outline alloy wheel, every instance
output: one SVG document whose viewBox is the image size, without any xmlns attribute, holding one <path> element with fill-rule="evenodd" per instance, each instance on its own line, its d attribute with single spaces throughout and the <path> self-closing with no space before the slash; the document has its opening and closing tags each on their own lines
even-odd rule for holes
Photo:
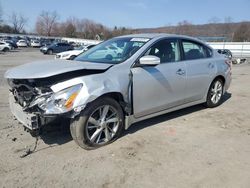
<svg viewBox="0 0 250 188">
<path fill-rule="evenodd" d="M 212 87 L 211 92 L 210 98 L 211 96 L 211 101 L 213 104 L 217 104 L 220 100 L 222 96 L 223 90 L 223 88 L 222 83 L 218 80 L 215 82 L 214 83 Z"/>
<path fill-rule="evenodd" d="M 89 117 L 87 123 L 86 129 L 87 137 L 88 139 L 91 143 L 100 145 L 109 142 L 116 134 L 118 130 L 119 126 L 119 118 L 118 111 L 113 107 L 109 105 L 103 105 L 105 106 L 101 106 L 94 111 Z"/>
</svg>

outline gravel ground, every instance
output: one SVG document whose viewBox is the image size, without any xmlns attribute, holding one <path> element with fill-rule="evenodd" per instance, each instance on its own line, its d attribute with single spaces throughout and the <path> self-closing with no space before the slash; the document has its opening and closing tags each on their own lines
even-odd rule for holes
<svg viewBox="0 0 250 188">
<path fill-rule="evenodd" d="M 250 183 L 250 87 L 250 64 L 237 65 L 233 67 L 233 80 L 230 88 L 224 99 L 224 103 L 219 107 L 212 109 L 207 109 L 200 105 L 192 107 L 137 123 L 124 133 L 122 137 L 110 145 L 93 151 L 86 151 L 76 146 L 69 133 L 63 134 L 57 131 L 52 131 L 38 141 L 38 146 L 36 152 L 24 158 L 20 158 L 27 148 L 34 146 L 35 139 L 25 132 L 20 124 L 12 118 L 8 105 L 8 92 L 7 85 L 3 77 L 5 71 L 9 68 L 28 62 L 44 59 L 53 59 L 53 56 L 43 55 L 36 49 L 23 49 L 0 55 L 0 154 L 0 187 L 96 187 L 101 188 L 116 187 L 151 187 L 239 187 L 249 187 Z"/>
</svg>

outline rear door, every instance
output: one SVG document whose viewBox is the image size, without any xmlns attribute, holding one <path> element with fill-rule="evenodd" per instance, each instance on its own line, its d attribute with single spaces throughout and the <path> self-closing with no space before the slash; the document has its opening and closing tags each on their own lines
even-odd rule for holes
<svg viewBox="0 0 250 188">
<path fill-rule="evenodd" d="M 133 101 L 134 113 L 135 117 L 139 117 L 147 115 L 167 109 L 177 106 L 183 103 L 185 97 L 186 79 L 186 67 L 184 62 L 180 61 L 180 49 L 179 44 L 177 39 L 163 39 L 150 47 L 144 55 L 153 55 L 158 57 L 161 59 L 161 63 L 156 66 L 138 66 L 131 69 L 133 76 Z"/>
<path fill-rule="evenodd" d="M 207 93 L 207 89 L 209 86 L 215 70 L 215 65 L 212 56 L 212 51 L 207 47 L 202 44 L 195 41 L 189 40 L 182 40 L 182 44 L 183 54 L 185 60 L 186 66 L 187 85 L 186 96 L 186 103 L 196 101 L 202 99 Z"/>
</svg>

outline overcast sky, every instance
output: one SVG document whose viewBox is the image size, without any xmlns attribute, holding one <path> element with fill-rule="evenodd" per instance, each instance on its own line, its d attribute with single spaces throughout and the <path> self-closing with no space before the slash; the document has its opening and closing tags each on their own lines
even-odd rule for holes
<svg viewBox="0 0 250 188">
<path fill-rule="evenodd" d="M 29 19 L 27 27 L 28 30 L 33 30 L 37 16 L 44 10 L 49 11 L 56 11 L 60 16 L 61 22 L 69 17 L 87 18 L 103 24 L 109 27 L 119 26 L 123 26 L 135 28 L 156 27 L 170 25 L 176 25 L 179 21 L 187 20 L 194 24 L 200 24 L 207 23 L 211 18 L 216 17 L 223 23 L 225 17 L 231 17 L 234 22 L 243 21 L 250 21 L 250 0 L 0 0 L 0 3 L 4 14 L 4 18 L 7 22 L 9 15 L 13 12 L 21 13 L 22 14 Z"/>
</svg>

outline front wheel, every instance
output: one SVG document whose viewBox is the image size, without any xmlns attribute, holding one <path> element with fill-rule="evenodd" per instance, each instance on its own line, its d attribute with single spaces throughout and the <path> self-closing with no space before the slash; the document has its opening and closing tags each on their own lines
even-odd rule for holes
<svg viewBox="0 0 250 188">
<path fill-rule="evenodd" d="M 69 60 L 73 60 L 78 56 L 73 55 L 71 56 L 70 56 Z"/>
<path fill-rule="evenodd" d="M 9 50 L 9 48 L 4 48 L 3 50 L 4 52 L 8 52 Z"/>
<path fill-rule="evenodd" d="M 124 115 L 121 107 L 118 102 L 111 98 L 106 97 L 102 98 L 96 100 L 89 104 L 83 111 L 80 117 L 73 120 L 70 126 L 71 135 L 75 142 L 81 147 L 85 149 L 95 149 L 102 146 L 106 145 L 114 141 L 118 138 L 122 131 L 124 126 Z"/>
<path fill-rule="evenodd" d="M 215 79 L 212 83 L 209 89 L 207 96 L 207 100 L 205 104 L 207 107 L 211 108 L 219 106 L 221 104 L 223 95 L 224 82 L 219 78 L 217 79 Z"/>
<path fill-rule="evenodd" d="M 52 50 L 48 50 L 47 54 L 52 55 L 53 53 L 53 51 Z"/>
</svg>

